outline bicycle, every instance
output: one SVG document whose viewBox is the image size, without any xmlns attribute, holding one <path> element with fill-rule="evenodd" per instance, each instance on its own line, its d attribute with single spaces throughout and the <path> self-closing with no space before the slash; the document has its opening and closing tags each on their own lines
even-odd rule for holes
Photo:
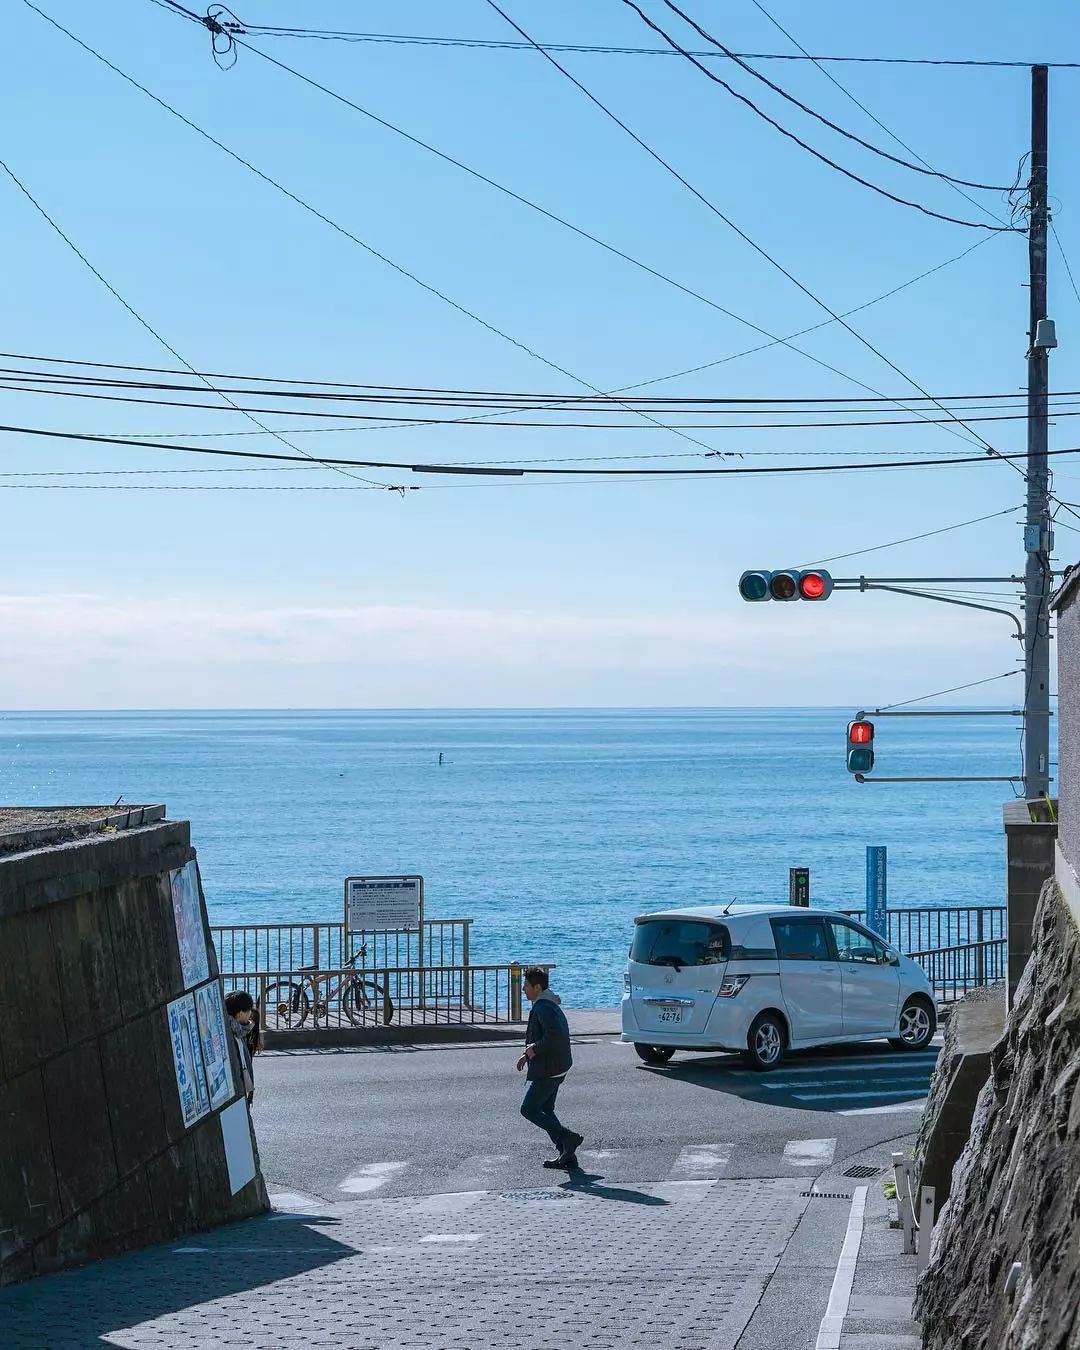
<svg viewBox="0 0 1080 1350">
<path fill-rule="evenodd" d="M 268 985 L 264 996 L 265 1010 L 274 1009 L 277 1017 L 276 1026 L 300 1028 L 314 1011 L 314 1026 L 328 1026 L 330 1003 L 335 997 L 339 1000 L 341 1011 L 352 1025 L 365 1025 L 370 1021 L 378 1026 L 380 1004 L 384 1025 L 390 1025 L 394 1015 L 394 1005 L 386 989 L 374 977 L 357 974 L 357 962 L 362 966 L 368 950 L 362 945 L 342 966 L 340 982 L 335 985 L 336 972 L 315 975 L 316 964 L 301 967 L 301 981 L 281 980 Z M 260 1023 L 267 1026 L 264 1008 L 260 1007 Z M 326 987 L 324 998 L 322 988 L 325 983 Z"/>
</svg>

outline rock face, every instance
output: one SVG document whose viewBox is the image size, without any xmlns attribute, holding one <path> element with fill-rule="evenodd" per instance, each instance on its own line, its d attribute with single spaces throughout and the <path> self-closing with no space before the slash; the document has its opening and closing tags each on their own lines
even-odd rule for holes
<svg viewBox="0 0 1080 1350">
<path fill-rule="evenodd" d="M 924 1350 L 1080 1350 L 1080 935 L 1055 883 L 1044 886 L 1036 916 L 1032 957 L 1017 993 L 1003 1036 L 991 1053 L 991 1074 L 976 1104 L 970 1139 L 954 1170 L 951 1195 L 935 1227 L 930 1265 L 919 1284 L 916 1312 L 923 1322 Z M 1006 1287 L 1014 1263 L 1020 1263 L 1019 1275 Z"/>
</svg>

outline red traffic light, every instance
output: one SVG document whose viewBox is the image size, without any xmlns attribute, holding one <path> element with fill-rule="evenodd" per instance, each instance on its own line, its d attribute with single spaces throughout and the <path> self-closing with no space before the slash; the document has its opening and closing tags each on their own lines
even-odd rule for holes
<svg viewBox="0 0 1080 1350">
<path fill-rule="evenodd" d="M 874 739 L 874 726 L 872 722 L 866 721 L 852 721 L 848 727 L 848 744 L 853 745 L 871 745 Z"/>
<path fill-rule="evenodd" d="M 832 592 L 833 586 L 832 578 L 828 573 L 819 571 L 803 571 L 799 579 L 799 592 L 802 599 L 811 601 L 828 599 Z"/>
</svg>

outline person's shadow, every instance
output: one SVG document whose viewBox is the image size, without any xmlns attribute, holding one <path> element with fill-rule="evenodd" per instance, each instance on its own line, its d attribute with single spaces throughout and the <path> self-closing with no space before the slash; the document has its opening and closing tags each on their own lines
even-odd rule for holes
<svg viewBox="0 0 1080 1350">
<path fill-rule="evenodd" d="M 567 1181 L 560 1184 L 559 1189 L 568 1192 L 592 1195 L 601 1199 L 652 1206 L 665 1206 L 670 1203 L 666 1199 L 627 1187 L 608 1186 L 596 1184 L 603 1181 L 603 1174 L 591 1174 L 578 1167 L 571 1167 Z"/>
</svg>

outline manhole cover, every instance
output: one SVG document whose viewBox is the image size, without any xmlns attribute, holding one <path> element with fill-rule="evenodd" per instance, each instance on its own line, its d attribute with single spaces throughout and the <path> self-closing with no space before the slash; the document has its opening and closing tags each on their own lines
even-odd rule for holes
<svg viewBox="0 0 1080 1350">
<path fill-rule="evenodd" d="M 852 1195 L 845 1193 L 829 1193 L 814 1191 L 800 1193 L 802 1198 L 840 1200 L 851 1201 Z"/>
<path fill-rule="evenodd" d="M 877 1167 L 864 1164 L 856 1164 L 845 1171 L 842 1175 L 851 1178 L 870 1178 L 879 1175 L 884 1169 Z"/>
</svg>

